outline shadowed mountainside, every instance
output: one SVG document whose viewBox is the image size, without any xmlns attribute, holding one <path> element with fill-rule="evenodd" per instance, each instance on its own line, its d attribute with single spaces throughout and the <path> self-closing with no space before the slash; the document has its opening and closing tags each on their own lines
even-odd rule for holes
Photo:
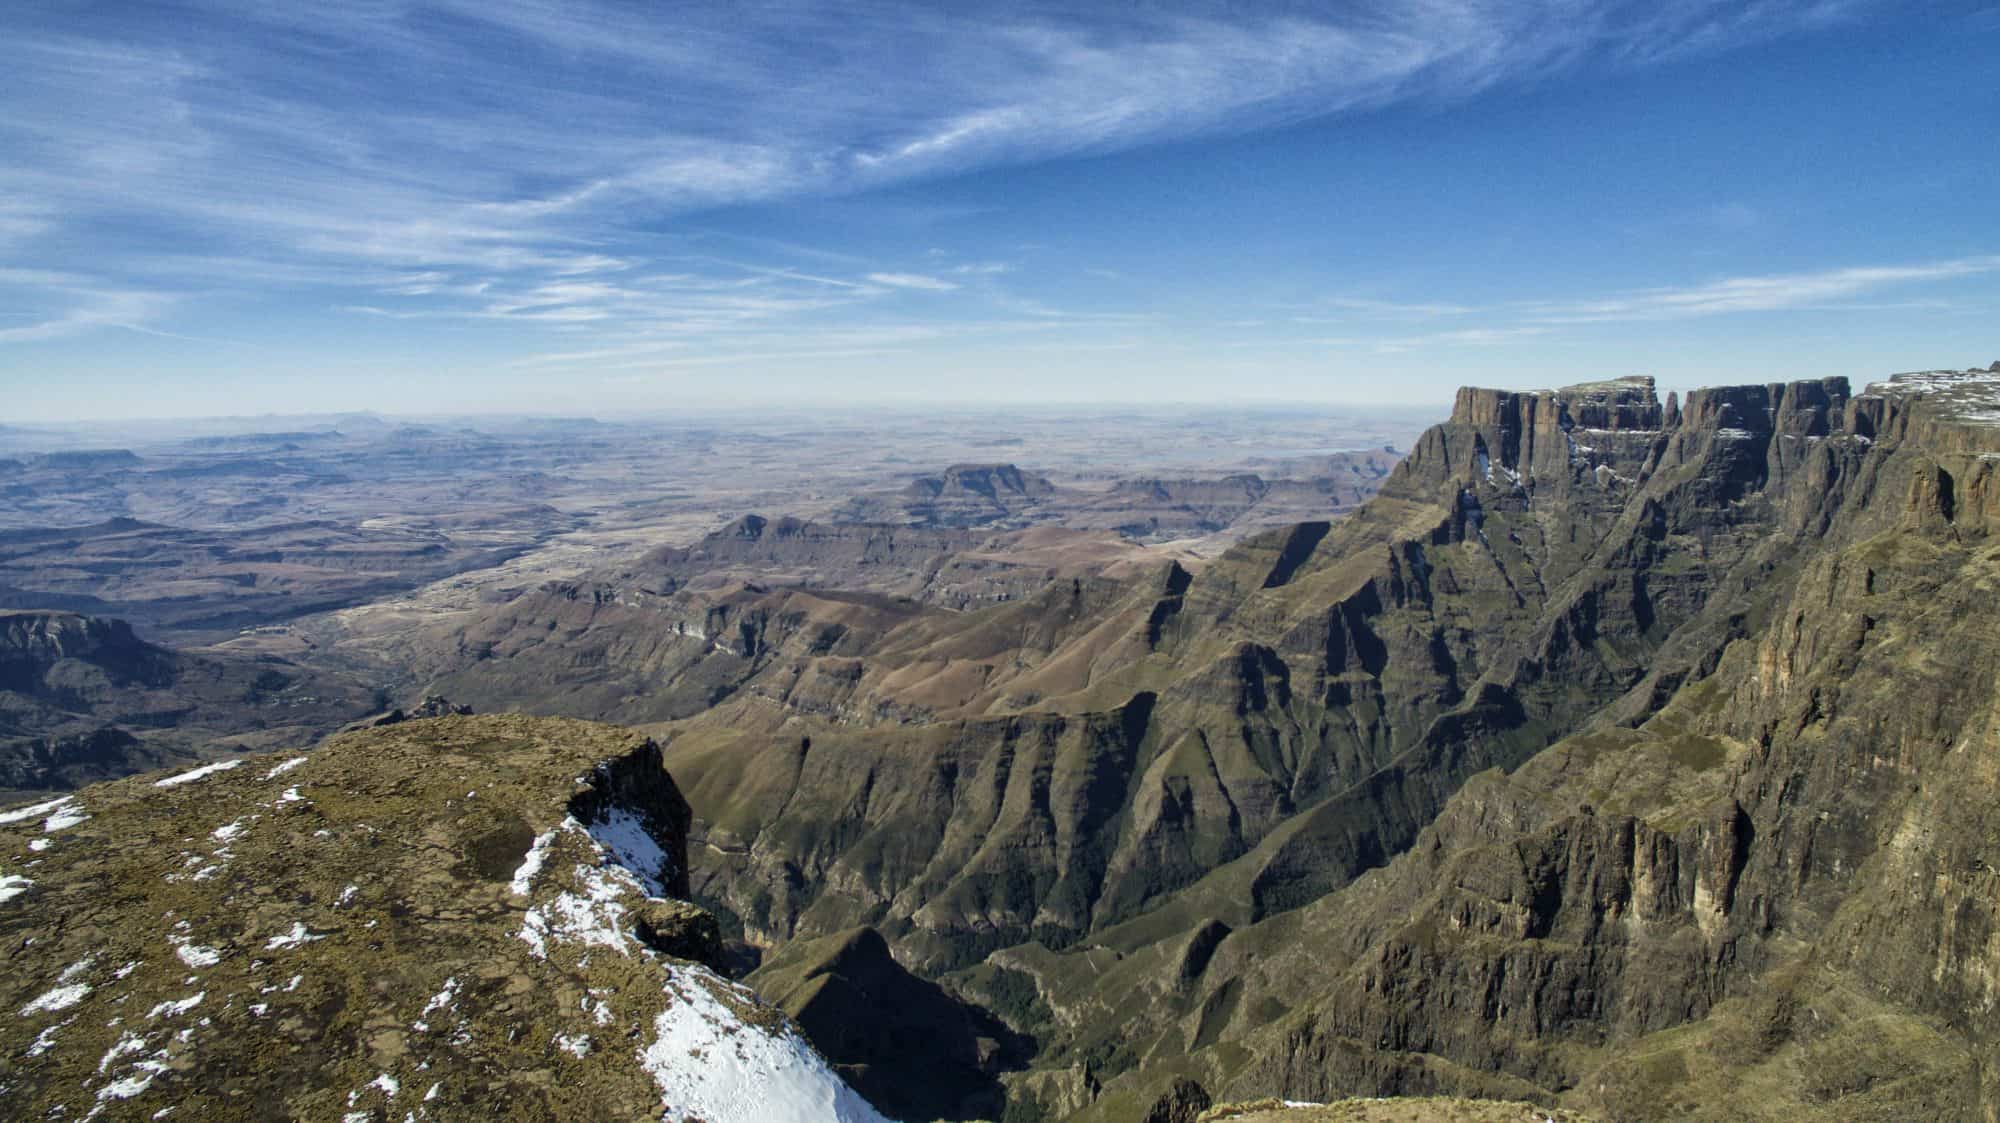
<svg viewBox="0 0 2000 1123">
<path fill-rule="evenodd" d="M 349 680 L 279 659 L 224 652 L 177 651 L 141 640 L 124 621 L 59 612 L 0 611 L 0 789 L 62 789 L 176 762 L 186 763 L 229 749 L 264 747 L 314 739 L 369 711 L 373 695 Z"/>
</svg>

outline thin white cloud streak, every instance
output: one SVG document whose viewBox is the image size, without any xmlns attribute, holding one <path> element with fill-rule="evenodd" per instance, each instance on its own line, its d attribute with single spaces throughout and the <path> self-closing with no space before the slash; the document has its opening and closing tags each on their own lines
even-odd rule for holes
<svg viewBox="0 0 2000 1123">
<path fill-rule="evenodd" d="M 1239 346 L 1374 348 L 1389 353 L 1428 347 L 1492 346 L 1548 336 L 1570 326 L 1675 320 L 1730 315 L 1801 311 L 1930 310 L 1959 311 L 1969 307 L 1964 301 L 1913 300 L 1866 302 L 1855 299 L 1880 290 L 2000 274 L 2000 255 L 1984 255 L 1913 264 L 1854 266 L 1815 271 L 1722 278 L 1684 286 L 1648 288 L 1601 298 L 1509 302 L 1481 307 L 1461 304 L 1408 304 L 1338 298 L 1325 303 L 1352 308 L 1367 318 L 1478 317 L 1503 324 L 1413 335 L 1379 336 L 1361 335 L 1290 337 L 1239 342 Z M 1344 322 L 1321 317 L 1294 316 L 1293 324 Z"/>
<path fill-rule="evenodd" d="M 957 283 L 919 274 L 874 272 L 867 275 L 867 281 L 893 288 L 934 292 L 947 292 L 956 290 L 962 286 Z"/>
<path fill-rule="evenodd" d="M 1429 319 L 1464 315 L 1473 310 L 1463 305 L 1439 302 L 1404 302 L 1352 297 L 1332 297 L 1323 302 L 1331 307 L 1386 318 L 1415 319 Z M 1296 317 L 1301 322 L 1324 322 L 1324 317 Z"/>
<path fill-rule="evenodd" d="M 1887 287 L 1958 279 L 2000 272 L 2000 256 L 1978 256 L 1920 264 L 1850 267 L 1811 272 L 1727 278 L 1685 287 L 1648 289 L 1600 300 L 1525 306 L 1526 318 L 1549 324 L 1563 324 L 1676 319 L 1737 313 L 1811 309 Z"/>
<path fill-rule="evenodd" d="M 55 292 L 66 299 L 67 307 L 58 312 L 37 317 L 37 322 L 18 327 L 0 329 L 0 344 L 38 342 L 75 336 L 100 328 L 121 328 L 145 331 L 144 324 L 160 315 L 173 300 L 166 294 L 120 290 L 64 288 Z"/>
</svg>

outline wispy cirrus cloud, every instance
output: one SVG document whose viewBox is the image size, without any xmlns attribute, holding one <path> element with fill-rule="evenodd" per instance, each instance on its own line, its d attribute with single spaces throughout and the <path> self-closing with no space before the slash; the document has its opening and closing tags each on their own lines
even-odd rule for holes
<svg viewBox="0 0 2000 1123">
<path fill-rule="evenodd" d="M 865 275 L 868 281 L 893 288 L 935 292 L 947 292 L 955 290 L 961 286 L 957 283 L 926 275 L 906 273 L 875 272 Z"/>
<path fill-rule="evenodd" d="M 1457 99 L 1594 60 L 1633 67 L 1688 53 L 1721 51 L 1845 17 L 1855 5 L 1824 0 L 1447 0 L 1269 5 L 1220 17 L 1202 3 L 1085 10 L 1049 3 L 964 11 L 929 4 L 700 6 L 506 0 L 306 5 L 197 0 L 179 11 L 10 8 L 0 26 L 0 261 L 43 266 L 59 245 L 91 259 L 101 297 L 0 338 L 25 341 L 159 316 L 174 303 L 156 294 L 272 284 L 329 291 L 324 308 L 684 335 L 927 293 L 1033 302 L 989 286 L 1005 268 L 972 262 L 937 276 L 866 260 L 843 272 L 795 268 L 802 255 L 770 254 L 753 268 L 704 264 L 690 280 L 663 259 L 682 251 L 677 219 L 712 207 L 858 192 L 972 170 L 1273 126 L 1414 100 Z"/>
<path fill-rule="evenodd" d="M 1686 286 L 1644 289 L 1600 299 L 1525 305 L 1522 310 L 1529 319 L 1552 324 L 1674 319 L 1741 313 L 1826 308 L 1882 289 L 2000 273 L 2000 254 L 1912 264 L 1857 266 L 1805 272 L 1722 278 Z"/>
<path fill-rule="evenodd" d="M 1348 316 L 1291 316 L 1291 325 L 1341 324 L 1351 328 L 1381 321 L 1433 320 L 1478 321 L 1480 326 L 1416 333 L 1352 333 L 1339 335 L 1281 336 L 1245 344 L 1286 347 L 1372 348 L 1385 353 L 1444 347 L 1486 347 L 1551 337 L 1570 327 L 1780 312 L 1845 311 L 1888 308 L 1947 310 L 1969 307 L 1959 302 L 1918 299 L 1883 300 L 1875 294 L 1913 286 L 2000 274 L 2000 255 L 1979 255 L 1928 262 L 1847 266 L 1819 270 L 1716 278 L 1678 286 L 1649 287 L 1603 296 L 1508 301 L 1488 305 L 1402 302 L 1346 297 L 1327 298 L 1322 304 L 1350 312 Z"/>
</svg>

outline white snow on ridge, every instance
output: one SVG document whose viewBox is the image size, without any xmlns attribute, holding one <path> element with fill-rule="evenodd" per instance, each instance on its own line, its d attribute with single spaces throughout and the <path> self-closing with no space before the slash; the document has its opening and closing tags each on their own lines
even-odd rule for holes
<svg viewBox="0 0 2000 1123">
<path fill-rule="evenodd" d="M 236 768 L 244 762 L 239 758 L 216 762 L 155 781 L 154 787 L 165 788 L 185 784 L 218 773 Z"/>
<path fill-rule="evenodd" d="M 789 1024 L 774 1033 L 744 1020 L 720 994 L 738 994 L 745 1005 L 756 1004 L 755 996 L 703 968 L 666 962 L 637 940 L 626 923 L 637 898 L 665 896 L 664 880 L 675 872 L 663 848 L 646 829 L 642 817 L 628 808 L 610 807 L 586 827 L 571 816 L 554 830 L 536 837 L 509 886 L 515 895 L 527 896 L 548 861 L 556 833 L 574 831 L 589 838 L 599 864 L 573 863 L 567 883 L 553 897 L 527 909 L 517 936 L 535 959 L 547 959 L 554 945 L 600 947 L 653 960 L 665 976 L 665 1008 L 654 1020 L 654 1040 L 637 1051 L 637 1059 L 658 1087 L 669 1118 L 700 1118 L 713 1123 L 764 1123 L 775 1119 L 836 1123 L 891 1123 L 849 1086 Z M 432 1012 L 456 1000 L 456 978 L 427 1004 L 413 1028 L 425 1032 Z M 578 1057 L 586 1056 L 597 1047 L 586 1034 L 556 1036 L 553 1045 Z M 600 1001 L 594 1010 L 586 997 L 584 1005 L 599 1025 L 611 1022 L 611 1011 Z"/>
<path fill-rule="evenodd" d="M 670 1112 L 720 1123 L 758 1123 L 769 1120 L 823 1120 L 832 1123 L 889 1123 L 791 1029 L 773 1035 L 748 1024 L 718 998 L 714 991 L 731 985 L 701 967 L 670 967 L 667 991 L 674 1003 L 655 1019 L 656 1041 L 639 1051 L 639 1062 L 654 1079 Z"/>
<path fill-rule="evenodd" d="M 535 958 L 546 958 L 548 940 L 604 947 L 627 956 L 640 948 L 639 942 L 625 931 L 623 920 L 628 910 L 623 901 L 628 893 L 644 894 L 635 877 L 620 867 L 594 867 L 579 865 L 574 868 L 575 883 L 583 890 L 582 895 L 565 889 L 548 903 L 529 909 L 516 936 L 528 944 Z"/>
<path fill-rule="evenodd" d="M 0 903 L 4 903 L 23 893 L 34 884 L 32 880 L 24 876 L 18 875 L 0 875 Z"/>
</svg>

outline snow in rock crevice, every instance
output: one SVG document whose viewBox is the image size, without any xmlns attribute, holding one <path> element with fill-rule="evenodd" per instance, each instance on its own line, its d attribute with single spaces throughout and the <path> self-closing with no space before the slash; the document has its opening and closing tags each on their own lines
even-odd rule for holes
<svg viewBox="0 0 2000 1123">
<path fill-rule="evenodd" d="M 613 805 L 584 828 L 588 834 L 617 864 L 637 877 L 650 897 L 665 897 L 668 893 L 664 882 L 676 872 L 667 854 L 647 828 L 643 818 L 629 809 Z"/>
</svg>

